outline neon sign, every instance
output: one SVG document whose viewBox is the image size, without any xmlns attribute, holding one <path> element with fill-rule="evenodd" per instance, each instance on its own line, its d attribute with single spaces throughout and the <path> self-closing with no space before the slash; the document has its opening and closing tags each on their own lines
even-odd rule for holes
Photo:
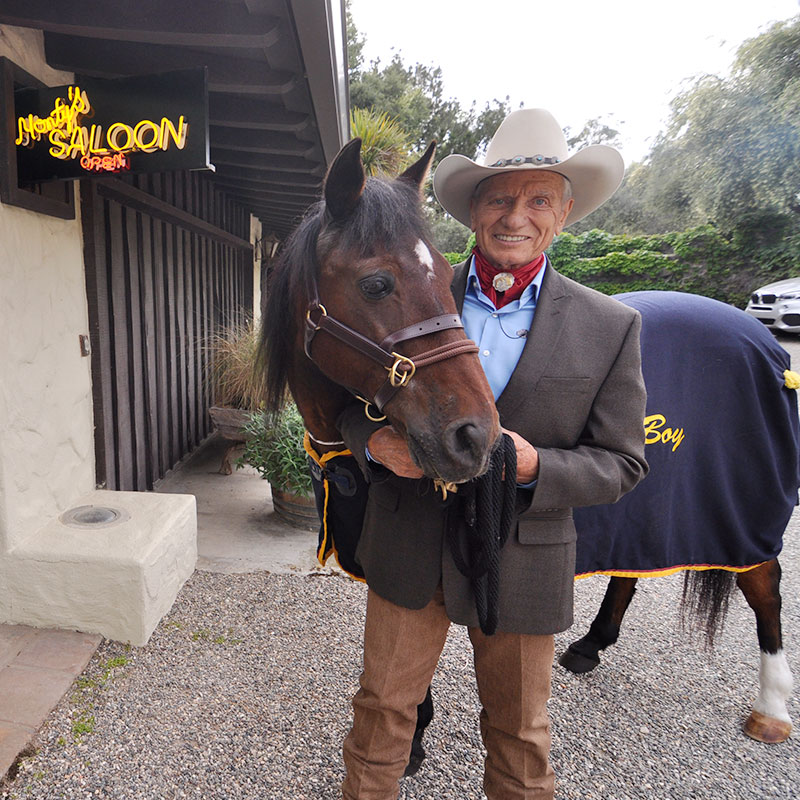
<svg viewBox="0 0 800 800">
<path fill-rule="evenodd" d="M 172 145 L 182 150 L 186 144 L 189 126 L 182 114 L 175 123 L 163 116 L 159 123 L 144 118 L 133 126 L 122 122 L 114 122 L 104 131 L 103 126 L 96 124 L 87 127 L 81 124 L 85 117 L 91 117 L 93 111 L 87 93 L 76 86 L 69 86 L 68 101 L 56 97 L 53 109 L 45 119 L 31 113 L 18 118 L 16 145 L 31 147 L 46 135 L 51 145 L 49 152 L 53 157 L 64 160 L 80 158 L 80 165 L 89 171 L 117 171 L 131 167 L 126 155 L 136 152 L 152 153 L 160 150 L 165 151 Z"/>
<path fill-rule="evenodd" d="M 82 78 L 77 85 L 15 90 L 15 136 L 19 180 L 26 182 L 67 180 L 111 172 L 130 171 L 135 173 L 193 169 L 213 169 L 209 162 L 207 75 L 204 67 L 166 73 L 109 79 Z"/>
</svg>

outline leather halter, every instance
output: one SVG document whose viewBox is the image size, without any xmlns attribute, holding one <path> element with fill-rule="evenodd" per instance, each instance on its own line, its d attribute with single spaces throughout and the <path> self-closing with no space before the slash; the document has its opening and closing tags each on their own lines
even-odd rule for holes
<svg viewBox="0 0 800 800">
<path fill-rule="evenodd" d="M 445 344 L 422 353 L 412 359 L 393 350 L 396 344 L 447 329 L 464 328 L 458 315 L 440 315 L 406 327 L 388 335 L 378 344 L 330 316 L 318 299 L 314 299 L 307 308 L 304 347 L 307 356 L 314 361 L 311 351 L 311 344 L 317 332 L 321 330 L 326 332 L 380 364 L 389 372 L 388 378 L 371 401 L 380 412 L 401 387 L 407 386 L 417 369 L 461 354 L 478 352 L 478 346 L 469 339 Z"/>
</svg>

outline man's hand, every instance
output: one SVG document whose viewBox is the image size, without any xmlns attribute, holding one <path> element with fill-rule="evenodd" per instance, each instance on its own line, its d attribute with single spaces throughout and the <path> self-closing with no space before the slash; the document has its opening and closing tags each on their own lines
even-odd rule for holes
<svg viewBox="0 0 800 800">
<path fill-rule="evenodd" d="M 391 426 L 385 426 L 374 432 L 367 441 L 367 446 L 371 457 L 400 477 L 416 479 L 423 477 L 423 472 L 411 458 L 405 439 Z"/>
<path fill-rule="evenodd" d="M 524 484 L 530 483 L 538 478 L 539 460 L 538 454 L 535 448 L 526 440 L 517 433 L 503 428 L 503 432 L 511 437 L 515 444 L 517 455 L 517 484 Z"/>
</svg>

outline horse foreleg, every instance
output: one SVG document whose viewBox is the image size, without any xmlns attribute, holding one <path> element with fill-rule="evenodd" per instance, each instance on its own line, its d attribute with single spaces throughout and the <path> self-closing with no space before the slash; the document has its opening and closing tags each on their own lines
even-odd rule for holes
<svg viewBox="0 0 800 800">
<path fill-rule="evenodd" d="M 587 635 L 571 644 L 559 660 L 560 665 L 575 673 L 586 673 L 595 668 L 600 662 L 599 652 L 617 641 L 623 617 L 634 595 L 637 579 L 631 578 L 611 577 L 603 601 Z"/>
<path fill-rule="evenodd" d="M 417 706 L 417 723 L 412 743 L 408 764 L 404 772 L 404 777 L 412 776 L 418 771 L 420 766 L 426 755 L 422 744 L 422 740 L 425 730 L 432 720 L 433 716 L 433 705 L 431 687 L 429 686 L 424 701 Z"/>
<path fill-rule="evenodd" d="M 746 572 L 738 573 L 737 583 L 749 605 L 755 613 L 760 651 L 759 692 L 752 711 L 744 726 L 745 733 L 754 739 L 770 743 L 783 742 L 789 737 L 792 727 L 786 704 L 792 690 L 793 680 L 782 646 L 780 581 L 781 569 L 777 558 Z"/>
</svg>

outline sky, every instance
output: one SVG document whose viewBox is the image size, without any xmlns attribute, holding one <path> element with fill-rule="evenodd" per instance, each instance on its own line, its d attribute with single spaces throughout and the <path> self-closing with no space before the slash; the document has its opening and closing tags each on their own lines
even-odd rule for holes
<svg viewBox="0 0 800 800">
<path fill-rule="evenodd" d="M 705 74 L 728 75 L 738 45 L 766 30 L 773 21 L 785 20 L 800 14 L 800 0 L 564 0 L 557 4 L 535 0 L 401 0 L 350 0 L 354 22 L 364 41 L 365 64 L 378 57 L 385 64 L 398 51 L 406 65 L 441 66 L 446 97 L 454 97 L 466 108 L 509 96 L 512 107 L 544 107 L 563 125 L 578 133 L 588 119 L 601 117 L 622 133 L 622 153 L 626 163 L 645 157 L 655 136 L 665 128 L 670 101 L 693 77 Z"/>
</svg>

